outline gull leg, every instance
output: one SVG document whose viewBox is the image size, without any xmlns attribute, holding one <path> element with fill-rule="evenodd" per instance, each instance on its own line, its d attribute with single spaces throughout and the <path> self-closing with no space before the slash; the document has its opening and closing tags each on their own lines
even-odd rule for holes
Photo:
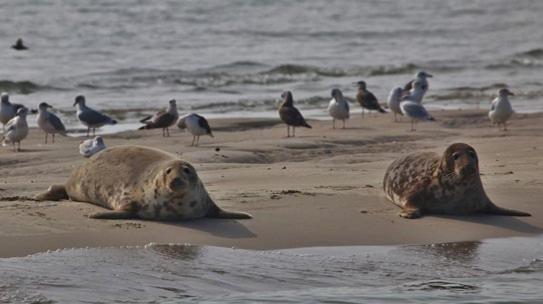
<svg viewBox="0 0 543 304">
<path fill-rule="evenodd" d="M 293 133 L 293 137 L 295 137 L 295 127 L 292 127 Z"/>
<path fill-rule="evenodd" d="M 196 140 L 197 142 L 196 141 L 196 146 L 200 145 L 199 144 L 199 140 L 200 136 L 199 135 L 195 138 L 197 138 Z"/>
<path fill-rule="evenodd" d="M 335 129 L 335 118 L 333 118 L 333 129 Z"/>
<path fill-rule="evenodd" d="M 411 131 L 415 131 L 414 124 L 414 119 L 412 119 L 411 122 Z"/>
<path fill-rule="evenodd" d="M 55 133 L 53 133 L 52 136 L 52 143 L 54 143 L 55 135 Z"/>
<path fill-rule="evenodd" d="M 88 138 L 90 135 L 90 127 L 88 127 L 86 137 Z"/>
<path fill-rule="evenodd" d="M 506 121 L 505 123 L 504 121 L 504 125 L 503 123 L 504 127 L 504 129 L 502 130 L 507 131 Z"/>
<path fill-rule="evenodd" d="M 169 128 L 166 128 L 167 136 L 170 137 Z"/>
<path fill-rule="evenodd" d="M 194 146 L 196 138 L 197 137 L 193 135 L 193 139 L 191 145 L 192 146 Z"/>
<path fill-rule="evenodd" d="M 287 125 L 287 138 L 290 137 L 290 127 L 291 126 Z"/>
<path fill-rule="evenodd" d="M 45 132 L 45 139 L 44 143 L 47 144 L 48 138 L 48 134 L 49 133 Z"/>
<path fill-rule="evenodd" d="M 345 129 L 345 119 L 342 120 L 343 124 L 342 130 L 343 129 Z"/>
</svg>

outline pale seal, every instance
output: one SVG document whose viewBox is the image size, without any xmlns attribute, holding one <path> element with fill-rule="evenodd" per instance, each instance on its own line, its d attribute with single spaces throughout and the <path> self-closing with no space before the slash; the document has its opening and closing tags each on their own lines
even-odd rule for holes
<svg viewBox="0 0 543 304">
<path fill-rule="evenodd" d="M 384 191 L 389 200 L 403 209 L 399 216 L 406 218 L 418 218 L 425 214 L 472 214 L 476 213 L 518 216 L 530 216 L 530 214 L 520 211 L 504 209 L 495 205 L 487 196 L 483 188 L 479 173 L 477 154 L 473 147 L 463 143 L 456 143 L 449 146 L 442 156 L 430 152 L 409 154 L 394 161 L 388 168 L 384 177 Z"/>
<path fill-rule="evenodd" d="M 36 196 L 36 200 L 56 200 L 67 199 L 94 204 L 111 210 L 90 215 L 91 218 L 108 219 L 125 219 L 134 218 L 169 221 L 178 220 L 187 220 L 205 217 L 240 219 L 247 219 L 252 217 L 247 213 L 226 211 L 217 206 L 210 197 L 194 168 L 191 164 L 169 153 L 160 150 L 139 146 L 116 146 L 99 152 L 73 171 L 65 185 L 53 185 L 45 192 Z"/>
</svg>

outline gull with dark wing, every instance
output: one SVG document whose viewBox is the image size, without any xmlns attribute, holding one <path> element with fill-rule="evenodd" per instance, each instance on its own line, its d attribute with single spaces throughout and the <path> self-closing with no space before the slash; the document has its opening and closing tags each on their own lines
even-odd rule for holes
<svg viewBox="0 0 543 304">
<path fill-rule="evenodd" d="M 312 128 L 305 120 L 300 112 L 293 104 L 293 97 L 291 91 L 284 91 L 281 96 L 283 101 L 278 110 L 279 115 L 281 119 L 287 126 L 287 137 L 290 137 L 290 127 L 292 127 L 292 136 L 295 137 L 295 127 L 301 127 Z"/>
<path fill-rule="evenodd" d="M 210 137 L 214 137 L 212 131 L 208 122 L 204 117 L 194 113 L 190 113 L 179 118 L 177 125 L 180 129 L 186 129 L 193 135 L 193 139 L 191 145 L 192 146 L 198 146 L 199 142 L 200 135 L 209 135 Z"/>
<path fill-rule="evenodd" d="M 36 121 L 38 126 L 44 131 L 45 135 L 45 145 L 48 141 L 48 134 L 52 134 L 52 142 L 54 144 L 55 134 L 59 134 L 65 136 L 66 136 L 66 129 L 59 117 L 52 113 L 47 110 L 53 107 L 45 102 L 39 103 L 38 112 Z"/>
<path fill-rule="evenodd" d="M 169 101 L 169 108 L 165 111 L 158 111 L 155 115 L 144 118 L 140 122 L 145 124 L 145 126 L 140 127 L 139 130 L 146 129 L 152 129 L 161 128 L 163 137 L 170 136 L 169 131 L 169 127 L 173 126 L 178 120 L 179 116 L 176 104 L 176 100 L 173 99 Z"/>
<path fill-rule="evenodd" d="M 362 117 L 366 108 L 370 114 L 370 111 L 375 110 L 381 113 L 387 113 L 380 105 L 375 95 L 367 89 L 365 81 L 359 81 L 354 84 L 358 86 L 358 92 L 356 97 L 358 102 L 362 108 Z"/>
<path fill-rule="evenodd" d="M 105 125 L 113 125 L 117 123 L 117 121 L 91 108 L 86 106 L 85 96 L 80 95 L 75 98 L 75 101 L 73 106 L 77 106 L 77 117 L 83 125 L 84 124 L 87 128 L 87 137 L 89 137 L 90 131 L 92 128 L 92 135 L 95 136 L 95 129 L 101 127 Z"/>
</svg>

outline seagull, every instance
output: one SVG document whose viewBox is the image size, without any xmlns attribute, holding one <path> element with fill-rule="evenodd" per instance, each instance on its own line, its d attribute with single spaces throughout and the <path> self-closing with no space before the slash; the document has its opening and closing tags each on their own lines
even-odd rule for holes
<svg viewBox="0 0 543 304">
<path fill-rule="evenodd" d="M 4 91 L 1 95 L 0 100 L 1 98 L 0 107 L 0 121 L 3 125 L 3 129 L 5 132 L 5 127 L 8 121 L 15 117 L 17 112 L 19 108 L 24 108 L 24 106 L 20 104 L 11 103 L 9 99 L 9 95 L 5 92 Z"/>
<path fill-rule="evenodd" d="M 291 91 L 284 91 L 281 96 L 283 101 L 278 110 L 279 115 L 281 119 L 287 126 L 287 137 L 290 137 L 290 126 L 292 126 L 293 132 L 293 137 L 295 137 L 295 127 L 301 127 L 312 128 L 305 120 L 300 112 L 293 104 L 293 97 Z"/>
<path fill-rule="evenodd" d="M 422 104 L 407 100 L 400 102 L 400 107 L 402 114 L 411 119 L 411 131 L 415 131 L 416 121 L 424 121 L 426 120 L 431 121 L 436 121 L 427 111 Z"/>
<path fill-rule="evenodd" d="M 366 85 L 365 81 L 359 81 L 353 84 L 358 85 L 358 92 L 356 98 L 362 108 L 362 118 L 364 115 L 364 110 L 367 109 L 368 111 L 375 110 L 379 111 L 381 113 L 387 113 L 380 105 L 377 99 L 374 94 L 366 89 Z"/>
<path fill-rule="evenodd" d="M 331 91 L 331 96 L 334 98 L 330 102 L 328 107 L 328 111 L 330 115 L 333 119 L 333 127 L 335 130 L 335 120 L 343 120 L 343 129 L 345 129 L 345 120 L 349 118 L 349 105 L 347 101 L 343 96 L 342 91 L 336 88 Z"/>
<path fill-rule="evenodd" d="M 181 129 L 187 129 L 193 136 L 193 140 L 190 146 L 198 146 L 199 142 L 199 137 L 202 135 L 208 135 L 214 137 L 211 129 L 207 121 L 204 117 L 194 113 L 190 113 L 178 119 L 177 126 Z"/>
<path fill-rule="evenodd" d="M 407 92 L 411 90 L 412 90 L 413 84 L 416 81 L 420 81 L 422 86 L 423 91 L 422 95 L 423 97 L 429 88 L 429 84 L 427 78 L 430 78 L 434 76 L 424 71 L 419 71 L 415 74 L 415 78 L 409 82 L 404 86 L 404 91 Z M 422 97 L 421 96 L 421 99 L 422 101 Z"/>
<path fill-rule="evenodd" d="M 56 115 L 46 110 L 53 107 L 45 102 L 41 102 L 38 107 L 37 124 L 45 133 L 45 144 L 47 144 L 48 134 L 52 134 L 52 143 L 54 143 L 55 134 L 57 133 L 66 136 L 66 129 L 64 125 L 60 119 Z"/>
<path fill-rule="evenodd" d="M 28 48 L 28 47 L 24 45 L 23 41 L 20 37 L 19 39 L 17 39 L 15 44 L 11 46 L 14 49 L 19 51 L 22 50 L 27 50 Z"/>
<path fill-rule="evenodd" d="M 398 115 L 396 114 L 403 115 L 401 111 L 400 104 L 403 92 L 403 88 L 401 87 L 397 87 L 393 89 L 392 89 L 389 94 L 387 100 L 388 106 L 392 112 L 394 116 L 394 120 L 396 123 L 397 119 L 396 117 Z"/>
<path fill-rule="evenodd" d="M 115 125 L 117 121 L 97 111 L 86 106 L 85 101 L 85 96 L 80 95 L 75 98 L 74 107 L 77 105 L 78 107 L 77 112 L 77 116 L 81 123 L 87 126 L 87 136 L 88 138 L 91 128 L 93 136 L 95 135 L 95 129 L 103 126 L 107 124 Z"/>
<path fill-rule="evenodd" d="M 26 117 L 28 112 L 27 108 L 24 107 L 17 110 L 16 116 L 11 119 L 6 125 L 6 131 L 4 134 L 4 138 L 1 145 L 5 146 L 9 143 L 12 143 L 14 151 L 20 151 L 20 143 L 28 134 L 29 129 L 27 124 Z M 15 143 L 19 144 L 16 149 Z"/>
<path fill-rule="evenodd" d="M 501 130 L 500 125 L 503 124 L 503 131 L 507 131 L 507 127 L 506 124 L 507 120 L 511 117 L 514 112 L 507 96 L 514 96 L 514 94 L 506 88 L 498 89 L 498 96 L 492 101 L 490 110 L 488 114 L 490 119 L 493 124 L 497 124 L 499 130 Z"/>
<path fill-rule="evenodd" d="M 101 136 L 97 136 L 92 139 L 88 139 L 84 141 L 83 140 L 79 146 L 79 151 L 81 155 L 88 158 L 100 151 L 105 149 L 106 147 L 102 137 Z"/>
<path fill-rule="evenodd" d="M 163 137 L 170 136 L 168 128 L 174 125 L 178 119 L 179 116 L 176 104 L 176 100 L 173 99 L 169 101 L 169 108 L 165 111 L 158 111 L 155 115 L 144 118 L 140 122 L 145 124 L 145 126 L 140 127 L 139 130 L 145 129 L 149 129 L 162 128 Z"/>
<path fill-rule="evenodd" d="M 414 82 L 413 81 L 412 88 L 406 95 L 403 96 L 401 100 L 406 100 L 420 104 L 422 104 L 422 100 L 425 93 L 424 88 L 423 90 L 424 84 L 424 83 L 418 80 Z M 404 93 L 405 94 L 405 90 Z"/>
</svg>

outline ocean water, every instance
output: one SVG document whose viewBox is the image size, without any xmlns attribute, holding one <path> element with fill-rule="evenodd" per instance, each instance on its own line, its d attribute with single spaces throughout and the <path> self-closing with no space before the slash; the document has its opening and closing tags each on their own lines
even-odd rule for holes
<svg viewBox="0 0 543 304">
<path fill-rule="evenodd" d="M 167 244 L 150 244 L 143 247 L 67 249 L 21 257 L 0 259 L 0 303 L 274 303 L 543 303 L 543 237 L 532 238 L 493 239 L 485 241 L 426 245 L 422 246 L 344 247 L 305 248 L 273 251 L 255 251 L 216 247 Z"/>
<path fill-rule="evenodd" d="M 429 108 L 486 108 L 500 86 L 507 85 L 516 93 L 512 103 L 518 112 L 542 111 L 543 23 L 543 2 L 538 0 L 469 0 L 447 1 L 419 0 L 407 1 L 385 0 L 308 0 L 302 1 L 234 0 L 230 1 L 196 0 L 179 1 L 107 0 L 85 1 L 49 0 L 0 1 L 0 63 L 0 90 L 12 93 L 12 100 L 35 108 L 39 102 L 46 101 L 54 106 L 69 126 L 79 126 L 72 106 L 75 95 L 84 94 L 90 106 L 107 111 L 121 122 L 120 128 L 134 127 L 142 116 L 167 106 L 167 101 L 175 97 L 182 112 L 195 111 L 211 117 L 273 116 L 282 90 L 292 90 L 298 105 L 308 117 L 322 117 L 332 88 L 339 87 L 351 98 L 356 93 L 352 83 L 363 78 L 375 94 L 384 101 L 389 90 L 408 81 L 417 70 L 425 69 L 434 75 L 425 101 Z M 19 37 L 23 37 L 31 50 L 18 53 L 8 47 Z"/>
</svg>

